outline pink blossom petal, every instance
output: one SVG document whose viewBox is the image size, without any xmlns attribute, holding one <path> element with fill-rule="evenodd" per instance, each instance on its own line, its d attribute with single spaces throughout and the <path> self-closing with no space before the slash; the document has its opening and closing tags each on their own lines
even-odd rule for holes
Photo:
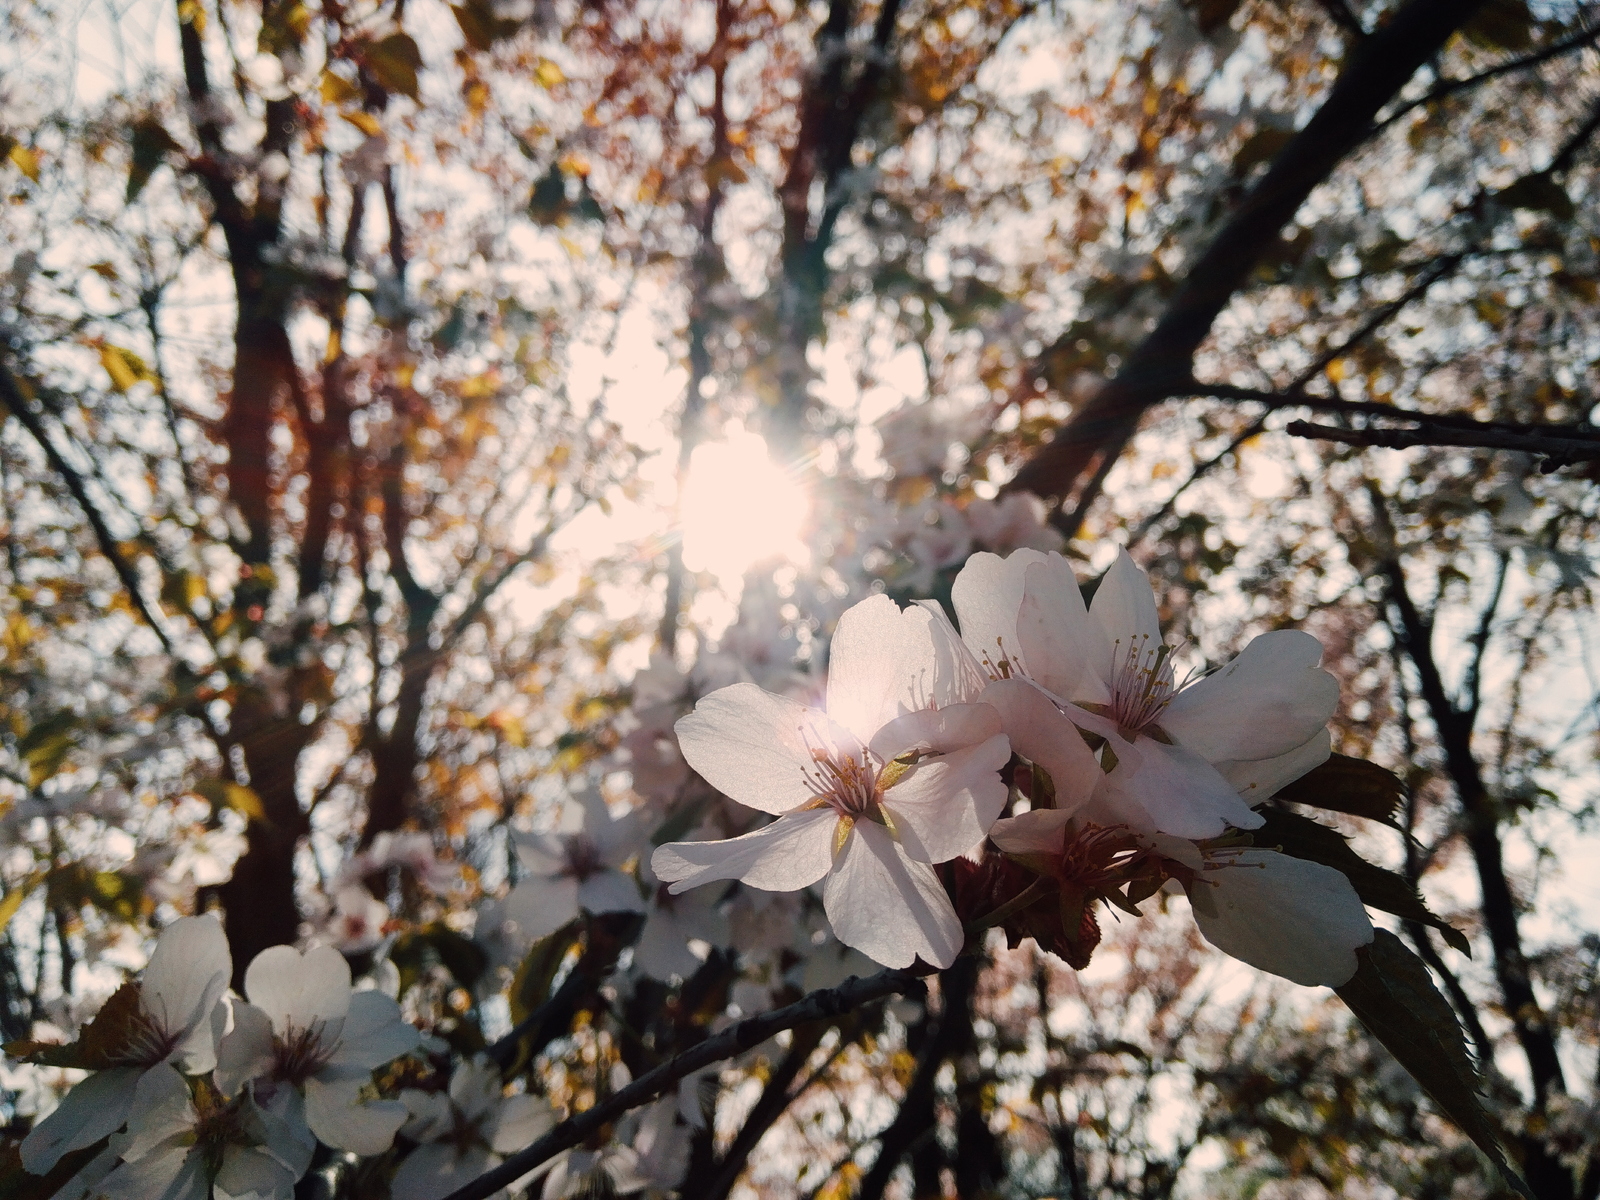
<svg viewBox="0 0 1600 1200">
<path fill-rule="evenodd" d="M 882 807 L 893 822 L 906 855 L 920 862 L 941 863 L 966 853 L 979 845 L 1005 804 L 1008 788 L 998 773 L 1010 758 L 1010 746 L 1004 734 L 997 734 L 978 744 L 920 763 L 883 794 Z"/>
<path fill-rule="evenodd" d="M 1322 648 L 1317 639 L 1300 630 L 1279 630 L 1256 637 L 1233 661 L 1177 694 L 1158 720 L 1162 728 L 1177 741 L 1209 761 L 1261 760 L 1281 756 L 1301 747 L 1325 728 L 1338 704 L 1339 683 L 1319 666 Z"/>
<path fill-rule="evenodd" d="M 870 821 L 859 821 L 847 839 L 824 889 L 824 908 L 837 938 L 887 967 L 908 968 L 917 957 L 941 969 L 953 963 L 965 942 L 961 923 L 932 866 L 912 860 L 884 828 Z"/>
<path fill-rule="evenodd" d="M 1000 712 L 1001 722 L 1016 753 L 1043 768 L 1049 774 L 1055 789 L 1055 807 L 1072 812 L 1086 803 L 1104 773 L 1073 719 L 1027 679 L 999 680 L 984 692 L 984 701 Z M 1111 729 L 1108 734 L 1120 748 L 1123 741 Z M 1090 716 L 1075 709 L 1071 716 Z"/>
<path fill-rule="evenodd" d="M 926 629 L 926 614 L 905 614 L 889 596 L 878 594 L 855 604 L 841 616 L 830 643 L 826 710 L 830 719 L 851 732 L 864 745 L 883 725 L 913 706 L 913 684 L 920 672 L 931 669 L 931 646 Z"/>
<path fill-rule="evenodd" d="M 1351 980 L 1358 966 L 1355 949 L 1372 942 L 1374 934 L 1370 919 L 1348 879 L 1337 869 L 1268 850 L 1248 850 L 1216 860 L 1216 868 L 1202 872 L 1188 891 L 1196 921 L 1205 939 L 1233 957 L 1302 985 L 1337 987 Z"/>
<path fill-rule="evenodd" d="M 812 800 L 804 775 L 814 762 L 806 738 L 840 740 L 852 748 L 856 740 L 843 730 L 835 728 L 820 711 L 764 691 L 752 684 L 742 683 L 723 688 L 699 700 L 693 712 L 679 720 L 675 727 L 683 756 L 714 788 L 744 805 L 778 816 Z"/>
<path fill-rule="evenodd" d="M 809 886 L 824 876 L 832 864 L 832 842 L 838 818 L 831 808 L 789 814 L 753 832 L 728 840 L 669 843 L 658 848 L 652 857 L 652 868 L 659 879 L 672 884 L 670 891 L 675 894 L 707 882 L 736 879 L 761 890 L 792 891 Z"/>
<path fill-rule="evenodd" d="M 1229 826 L 1246 830 L 1261 825 L 1263 818 L 1249 807 L 1229 782 L 1201 757 L 1181 745 L 1166 745 L 1144 736 L 1137 740 L 1138 761 L 1122 764 L 1101 783 L 1098 797 L 1136 829 L 1151 830 L 1196 840 L 1220 836 Z"/>
<path fill-rule="evenodd" d="M 1158 610 L 1148 578 L 1123 548 L 1101 580 L 1090 606 L 1090 614 L 1101 627 L 1119 659 L 1129 653 L 1147 647 L 1152 650 L 1162 644 Z"/>
<path fill-rule="evenodd" d="M 1111 699 L 1107 685 L 1112 665 L 1112 646 L 1099 622 L 1091 618 L 1071 566 L 1060 555 L 1053 555 L 1027 568 L 1024 590 L 1016 617 L 1016 640 L 1027 666 L 1027 676 L 1058 697 L 1078 703 L 1105 704 Z"/>
</svg>

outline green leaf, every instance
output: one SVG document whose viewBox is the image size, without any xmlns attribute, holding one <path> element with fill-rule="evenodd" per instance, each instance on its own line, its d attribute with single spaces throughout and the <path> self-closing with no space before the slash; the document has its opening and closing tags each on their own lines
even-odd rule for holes
<svg viewBox="0 0 1600 1200">
<path fill-rule="evenodd" d="M 1509 1184 L 1529 1200 L 1536 1198 L 1509 1162 L 1503 1150 L 1500 1131 L 1479 1097 L 1480 1079 L 1453 1009 L 1437 990 L 1423 963 L 1394 934 L 1379 928 L 1371 945 L 1357 950 L 1358 970 L 1349 982 L 1334 990 L 1369 1032 L 1397 1059 L 1445 1115 L 1491 1160 Z"/>
<path fill-rule="evenodd" d="M 134 123 L 130 128 L 131 162 L 124 202 L 131 204 L 138 196 L 168 153 L 180 150 L 180 146 L 165 129 L 159 120 L 152 116 Z"/>
<path fill-rule="evenodd" d="M 1406 796 L 1405 784 L 1390 771 L 1366 760 L 1335 754 L 1322 764 L 1279 791 L 1275 798 L 1378 821 L 1399 830 L 1396 818 Z"/>
<path fill-rule="evenodd" d="M 1524 52 L 1532 47 L 1534 21 L 1526 0 L 1490 0 L 1480 6 L 1474 16 L 1462 27 L 1461 32 L 1465 38 L 1485 48 Z"/>
<path fill-rule="evenodd" d="M 419 100 L 418 72 L 423 64 L 417 45 L 408 34 L 394 33 L 368 47 L 364 56 L 367 67 L 382 85 L 390 91 L 404 95 L 415 101 Z"/>
<path fill-rule="evenodd" d="M 1575 205 L 1564 189 L 1547 170 L 1522 177 L 1494 195 L 1495 201 L 1509 208 L 1546 212 L 1562 221 L 1571 221 L 1575 214 Z"/>
<path fill-rule="evenodd" d="M 516 972 L 508 998 L 513 1023 L 521 1022 L 549 998 L 551 985 L 570 949 L 581 941 L 582 921 L 574 920 L 548 936 L 534 943 Z"/>
<path fill-rule="evenodd" d="M 1369 862 L 1353 851 L 1343 833 L 1308 818 L 1285 810 L 1267 807 L 1258 810 L 1266 821 L 1261 827 L 1250 832 L 1254 845 L 1267 848 L 1274 847 L 1291 856 L 1333 867 L 1346 875 L 1363 903 L 1407 920 L 1414 920 L 1438 929 L 1452 947 L 1470 956 L 1470 944 L 1464 935 L 1429 910 L 1415 887 L 1401 875 Z"/>
</svg>

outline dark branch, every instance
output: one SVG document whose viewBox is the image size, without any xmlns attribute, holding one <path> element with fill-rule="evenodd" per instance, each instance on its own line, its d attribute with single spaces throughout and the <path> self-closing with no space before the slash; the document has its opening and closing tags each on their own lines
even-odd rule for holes
<svg viewBox="0 0 1600 1200">
<path fill-rule="evenodd" d="M 1406 449 L 1421 447 L 1457 447 L 1512 451 L 1546 456 L 1553 461 L 1546 467 L 1581 461 L 1600 461 L 1600 442 L 1588 437 L 1533 435 L 1488 429 L 1471 431 L 1425 422 L 1410 430 L 1377 428 L 1349 429 L 1326 426 L 1304 421 L 1293 421 L 1285 429 L 1292 436 L 1329 441 L 1355 446 Z M 1566 436 L 1574 427 L 1551 426 Z"/>
<path fill-rule="evenodd" d="M 1191 376 L 1193 356 L 1220 315 L 1315 187 L 1327 179 L 1342 159 L 1369 137 L 1373 121 L 1381 109 L 1481 5 L 1444 0 L 1411 0 L 1381 29 L 1361 41 L 1319 110 L 1283 149 L 1202 254 L 1190 266 L 1181 285 L 1153 331 L 1130 356 L 1121 373 L 1093 396 L 1007 486 L 1049 497 L 1067 496 L 1097 453 L 1119 456 L 1147 409 L 1169 396 Z"/>
<path fill-rule="evenodd" d="M 795 1003 L 740 1022 L 653 1069 L 586 1111 L 564 1122 L 543 1137 L 467 1185 L 450 1194 L 445 1200 L 483 1200 L 565 1150 L 575 1146 L 627 1111 L 647 1103 L 693 1072 L 748 1050 L 780 1032 L 811 1022 L 838 1018 L 871 1001 L 895 994 L 923 995 L 926 987 L 918 976 L 904 970 L 886 970 L 868 978 L 851 977 L 837 987 L 815 991 Z"/>
</svg>

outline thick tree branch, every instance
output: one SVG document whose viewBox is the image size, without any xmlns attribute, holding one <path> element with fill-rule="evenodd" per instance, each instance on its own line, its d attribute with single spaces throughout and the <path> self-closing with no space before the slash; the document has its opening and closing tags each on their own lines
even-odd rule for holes
<svg viewBox="0 0 1600 1200">
<path fill-rule="evenodd" d="M 1342 159 L 1369 137 L 1375 116 L 1482 4 L 1457 0 L 1411 0 L 1384 27 L 1361 41 L 1319 110 L 1277 156 L 1261 180 L 1250 189 L 1236 211 L 1190 268 L 1155 328 L 1129 357 L 1121 372 L 1089 400 L 1007 486 L 1049 497 L 1068 497 L 1097 452 L 1119 456 L 1147 409 L 1181 389 L 1191 375 L 1193 357 L 1219 316 L 1314 188 L 1327 179 Z"/>
<path fill-rule="evenodd" d="M 1293 421 L 1284 430 L 1293 436 L 1361 447 L 1408 449 L 1420 447 L 1456 447 L 1511 451 L 1545 456 L 1552 461 L 1546 464 L 1546 470 L 1568 463 L 1600 460 L 1600 441 L 1570 434 L 1582 432 L 1577 426 L 1550 426 L 1560 435 L 1537 435 L 1501 431 L 1493 428 L 1470 431 L 1423 421 L 1410 430 L 1369 427 L 1358 429 L 1337 428 L 1304 421 Z"/>
<path fill-rule="evenodd" d="M 548 1134 L 467 1185 L 450 1194 L 445 1200 L 482 1200 L 580 1142 L 630 1110 L 647 1103 L 690 1074 L 752 1048 L 780 1032 L 809 1022 L 836 1019 L 867 1003 L 893 994 L 922 995 L 926 989 L 920 977 L 904 970 L 887 970 L 865 979 L 851 977 L 835 988 L 819 990 L 788 1006 L 743 1020 L 644 1074 L 593 1107 L 561 1123 Z"/>
</svg>

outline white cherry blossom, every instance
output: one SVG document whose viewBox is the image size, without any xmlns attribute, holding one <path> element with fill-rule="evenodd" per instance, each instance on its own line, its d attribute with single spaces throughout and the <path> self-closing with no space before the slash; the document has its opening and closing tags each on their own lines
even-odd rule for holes
<svg viewBox="0 0 1600 1200">
<path fill-rule="evenodd" d="M 888 597 L 876 596 L 851 607 L 841 618 L 833 639 L 825 711 L 741 683 L 710 694 L 676 725 L 685 758 L 709 783 L 732 799 L 778 818 L 755 832 L 724 841 L 671 843 L 656 850 L 652 869 L 677 892 L 718 879 L 736 879 L 763 890 L 792 891 L 823 881 L 823 903 L 837 938 L 889 966 L 909 966 L 918 956 L 939 967 L 949 966 L 962 946 L 962 928 L 932 866 L 977 847 L 1005 802 L 1006 789 L 998 773 L 1011 754 L 997 711 L 986 704 L 965 703 L 957 680 L 940 670 L 926 609 L 900 610 Z"/>
<path fill-rule="evenodd" d="M 121 1162 L 93 1190 L 94 1197 L 111 1200 L 290 1200 L 295 1184 L 309 1164 L 310 1150 L 291 1146 L 285 1157 L 282 1139 L 274 1139 L 271 1121 L 246 1096 L 225 1099 L 212 1085 L 201 1079 L 194 1091 L 171 1066 L 161 1066 L 142 1076 L 137 1090 L 136 1111 L 127 1136 L 114 1145 Z"/>
<path fill-rule="evenodd" d="M 481 1056 L 463 1061 L 453 1071 L 447 1093 L 405 1089 L 400 1096 L 410 1115 L 400 1134 L 420 1144 L 400 1163 L 390 1186 L 391 1200 L 439 1200 L 498 1164 L 503 1157 L 521 1150 L 554 1125 L 555 1115 L 547 1100 L 524 1094 L 505 1096 L 499 1069 Z"/>
<path fill-rule="evenodd" d="M 94 1060 L 83 1065 L 102 1066 L 67 1093 L 60 1105 L 23 1140 L 20 1150 L 24 1168 L 35 1174 L 47 1174 L 66 1153 L 92 1145 L 126 1124 L 142 1077 L 158 1068 L 170 1074 L 172 1067 L 189 1074 L 207 1072 L 215 1065 L 216 1046 L 210 1018 L 231 976 L 231 959 L 222 927 L 212 916 L 176 920 L 162 932 L 138 983 L 126 985 L 101 1011 L 94 1034 L 79 1043 Z"/>
<path fill-rule="evenodd" d="M 1124 550 L 1103 578 L 1091 605 L 1085 607 L 1074 572 L 1062 556 L 1021 550 L 1008 558 L 976 554 L 956 581 L 953 594 L 967 644 L 993 678 L 1025 677 L 1057 699 L 1066 722 L 1104 737 L 1113 751 L 1114 768 L 1095 796 L 1101 820 L 1121 820 L 1138 828 L 1191 838 L 1217 837 L 1228 827 L 1253 828 L 1261 822 L 1250 806 L 1326 759 L 1329 752 L 1327 724 L 1337 704 L 1338 684 L 1319 665 L 1321 646 L 1304 632 L 1285 630 L 1261 635 L 1225 667 L 1187 686 L 1179 685 L 1170 648 L 1162 640 L 1156 604 L 1148 580 Z"/>
<path fill-rule="evenodd" d="M 562 825 L 553 833 L 512 833 L 524 875 L 506 898 L 503 910 L 505 917 L 515 922 L 522 937 L 529 939 L 543 938 L 575 918 L 581 910 L 596 914 L 610 912 L 642 912 L 648 909 L 633 879 L 621 869 L 646 844 L 636 812 L 613 819 L 606 802 L 597 789 L 589 787 L 564 811 Z"/>
<path fill-rule="evenodd" d="M 289 946 L 277 946 L 260 953 L 247 970 L 244 987 L 249 1001 L 233 1004 L 234 1025 L 219 1047 L 215 1081 L 226 1095 L 235 1095 L 249 1083 L 261 1107 L 284 1120 L 286 1127 L 302 1139 L 311 1134 L 330 1146 L 366 1155 L 382 1153 L 409 1114 L 398 1101 L 368 1101 L 362 1096 L 374 1069 L 416 1049 L 422 1035 L 402 1019 L 397 1002 L 376 989 L 352 992 L 349 966 L 338 951 L 325 945 L 302 953 Z"/>
</svg>

